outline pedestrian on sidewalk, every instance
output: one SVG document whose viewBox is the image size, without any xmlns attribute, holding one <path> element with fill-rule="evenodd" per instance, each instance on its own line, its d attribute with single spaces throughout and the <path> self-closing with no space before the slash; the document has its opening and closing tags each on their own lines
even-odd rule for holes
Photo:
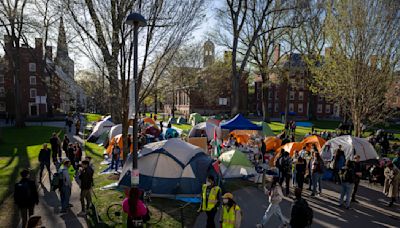
<svg viewBox="0 0 400 228">
<path fill-rule="evenodd" d="M 343 206 L 344 197 L 346 196 L 346 200 L 345 207 L 347 209 L 349 209 L 350 205 L 350 201 L 351 193 L 354 187 L 355 176 L 354 169 L 352 161 L 348 160 L 347 160 L 344 167 L 339 171 L 339 173 L 341 184 L 341 193 L 339 201 L 339 207 Z"/>
<path fill-rule="evenodd" d="M 291 228 L 301 228 L 310 227 L 312 223 L 313 215 L 313 211 L 309 206 L 306 200 L 302 198 L 302 189 L 300 188 L 296 188 L 295 191 L 295 197 L 296 197 L 292 205 L 291 211 L 291 215 L 290 224 Z"/>
<path fill-rule="evenodd" d="M 321 186 L 322 180 L 323 169 L 324 164 L 322 159 L 320 156 L 319 152 L 314 152 L 314 157 L 311 164 L 311 172 L 313 188 L 312 191 L 312 196 L 318 195 L 322 193 L 322 184 Z M 318 184 L 319 191 L 317 194 L 317 186 Z"/>
<path fill-rule="evenodd" d="M 240 228 L 241 224 L 241 210 L 240 208 L 233 199 L 233 195 L 230 193 L 225 193 L 222 198 L 223 202 L 223 204 L 221 214 L 221 218 L 220 222 L 221 224 L 221 228 Z"/>
<path fill-rule="evenodd" d="M 385 179 L 384 184 L 384 188 L 383 193 L 391 200 L 388 205 L 389 207 L 393 206 L 393 205 L 398 194 L 399 180 L 399 174 L 400 176 L 399 170 L 392 164 L 394 163 L 389 163 L 385 169 L 384 172 Z"/>
<path fill-rule="evenodd" d="M 279 183 L 281 187 L 285 179 L 285 194 L 288 195 L 289 195 L 289 189 L 291 177 L 292 167 L 292 161 L 290 157 L 288 152 L 287 152 L 282 149 L 281 152 L 283 155 L 277 161 L 279 165 L 278 168 L 279 168 L 280 178 Z"/>
<path fill-rule="evenodd" d="M 75 149 L 73 143 L 69 143 L 68 146 L 67 153 L 67 157 L 70 161 L 73 167 L 74 165 L 75 167 Z"/>
<path fill-rule="evenodd" d="M 221 190 L 219 186 L 217 186 L 215 181 L 214 176 L 210 175 L 207 178 L 206 183 L 202 185 L 201 206 L 198 212 L 202 211 L 206 213 L 207 217 L 207 223 L 206 227 L 209 228 L 215 228 L 215 221 L 214 223 L 216 213 L 221 201 Z"/>
<path fill-rule="evenodd" d="M 67 156 L 68 152 L 68 146 L 70 142 L 70 141 L 67 135 L 64 135 L 64 138 L 62 144 L 62 148 L 64 152 L 66 157 L 69 157 Z"/>
<path fill-rule="evenodd" d="M 68 130 L 69 128 L 69 133 L 71 133 L 73 121 L 73 119 L 71 115 L 69 115 L 67 120 Z"/>
<path fill-rule="evenodd" d="M 355 174 L 354 185 L 354 189 L 353 189 L 351 202 L 359 203 L 358 202 L 356 199 L 356 195 L 360 181 L 362 176 L 362 172 L 360 160 L 360 156 L 359 155 L 355 155 L 354 158 L 354 170 Z"/>
<path fill-rule="evenodd" d="M 80 197 L 82 211 L 81 212 L 82 214 L 86 214 L 86 213 L 90 208 L 92 202 L 91 198 L 91 194 L 93 183 L 93 173 L 94 173 L 93 169 L 89 166 L 89 161 L 85 160 L 84 160 L 80 169 L 80 173 L 79 177 L 81 185 L 80 186 L 81 190 Z M 86 199 L 86 203 L 85 205 L 85 201 Z"/>
<path fill-rule="evenodd" d="M 79 118 L 79 116 L 75 124 L 76 132 L 75 130 L 75 135 L 79 136 L 80 126 L 81 128 L 81 122 Z"/>
<path fill-rule="evenodd" d="M 61 206 L 61 213 L 66 213 L 66 210 L 71 206 L 72 206 L 69 202 L 71 194 L 72 182 L 75 171 L 71 165 L 71 161 L 67 158 L 66 157 L 63 161 L 63 166 L 62 166 L 60 171 L 62 183 L 62 186 L 60 190 Z"/>
<path fill-rule="evenodd" d="M 51 153 L 50 149 L 47 148 L 47 144 L 45 143 L 44 142 L 42 149 L 40 150 L 38 158 L 40 166 L 39 181 L 39 183 L 42 183 L 42 176 L 44 168 L 46 168 L 48 172 L 49 179 L 49 183 L 51 183 L 51 178 L 50 163 L 50 159 Z"/>
<path fill-rule="evenodd" d="M 57 156 L 59 152 L 60 146 L 60 140 L 55 132 L 53 132 L 52 136 L 49 141 L 50 141 L 51 149 L 52 153 L 51 157 L 52 156 L 53 163 L 56 164 L 57 162 Z"/>
<path fill-rule="evenodd" d="M 141 194 L 141 193 L 138 188 L 134 187 L 129 190 L 129 196 L 122 201 L 122 203 L 123 211 L 128 214 L 127 219 L 127 228 L 139 228 L 143 227 L 143 223 L 144 223 L 150 220 L 150 216 L 148 212 L 148 210 L 143 202 L 139 199 Z"/>
<path fill-rule="evenodd" d="M 39 197 L 36 186 L 35 181 L 30 179 L 30 170 L 24 169 L 20 174 L 22 179 L 17 183 L 15 184 L 14 197 L 14 201 L 18 208 L 21 217 L 22 223 L 22 227 L 26 227 L 27 221 L 29 217 L 34 214 L 34 206 L 39 203 Z"/>
<path fill-rule="evenodd" d="M 278 182 L 279 181 L 277 177 L 274 177 L 272 182 L 271 187 L 269 190 L 265 188 L 264 190 L 266 195 L 268 195 L 270 204 L 269 205 L 264 215 L 261 223 L 255 226 L 259 228 L 266 227 L 266 225 L 273 215 L 277 215 L 279 218 L 283 227 L 286 227 L 288 223 L 286 218 L 283 215 L 279 204 L 282 201 L 283 197 L 282 189 Z"/>
<path fill-rule="evenodd" d="M 82 148 L 81 148 L 79 143 L 77 141 L 75 144 L 75 154 L 74 152 L 75 158 L 75 167 L 77 167 L 77 165 L 81 162 L 82 158 Z"/>
<path fill-rule="evenodd" d="M 344 152 L 342 149 L 342 145 L 339 145 L 337 150 L 335 151 L 335 155 L 333 159 L 333 175 L 334 181 L 335 183 L 339 183 L 340 179 L 339 174 L 339 172 L 345 164 L 346 161 Z"/>
<path fill-rule="evenodd" d="M 301 157 L 299 157 L 297 161 L 297 163 L 295 167 L 296 171 L 296 176 L 297 186 L 301 189 L 303 189 L 303 186 L 306 173 L 306 164 L 305 160 Z"/>
<path fill-rule="evenodd" d="M 299 157 L 300 159 L 299 151 L 295 150 L 295 152 L 292 158 L 292 165 L 291 169 L 292 175 L 292 185 L 295 187 L 297 187 L 297 177 L 296 179 L 297 175 L 296 165 L 298 162 Z"/>
</svg>

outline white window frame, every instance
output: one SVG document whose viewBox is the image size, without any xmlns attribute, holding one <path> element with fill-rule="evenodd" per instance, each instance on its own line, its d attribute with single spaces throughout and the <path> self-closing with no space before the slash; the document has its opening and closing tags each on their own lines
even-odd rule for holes
<svg viewBox="0 0 400 228">
<path fill-rule="evenodd" d="M 295 92 L 294 91 L 290 91 L 289 94 L 289 100 L 294 100 L 295 98 Z"/>
<path fill-rule="evenodd" d="M 297 112 L 299 113 L 303 113 L 304 112 L 304 108 L 302 103 L 299 103 L 297 108 Z"/>
<path fill-rule="evenodd" d="M 299 100 L 303 101 L 304 99 L 304 92 L 303 91 L 299 91 Z"/>
<path fill-rule="evenodd" d="M 29 63 L 29 72 L 36 72 L 36 63 Z"/>
<path fill-rule="evenodd" d="M 317 113 L 320 114 L 323 112 L 322 107 L 323 109 L 322 104 L 318 104 L 317 107 Z"/>
<path fill-rule="evenodd" d="M 331 111 L 331 106 L 332 105 L 328 104 L 326 105 L 325 106 L 325 113 L 329 114 Z"/>
<path fill-rule="evenodd" d="M 4 102 L 0 102 L 0 112 L 5 112 L 6 110 L 6 103 Z"/>
<path fill-rule="evenodd" d="M 4 82 L 4 74 L 0 74 L 0 84 L 3 84 Z"/>
<path fill-rule="evenodd" d="M 30 76 L 29 79 L 29 84 L 32 85 L 36 85 L 37 84 L 36 77 L 37 76 Z M 34 79 L 34 83 L 32 83 L 32 79 Z"/>
<path fill-rule="evenodd" d="M 293 103 L 289 103 L 289 112 L 294 112 L 294 104 Z"/>
<path fill-rule="evenodd" d="M 30 88 L 29 93 L 30 94 L 30 98 L 35 99 L 36 99 L 37 93 L 37 89 L 35 88 Z M 34 93 L 36 94 L 33 96 L 32 97 L 32 92 L 35 91 Z"/>
</svg>

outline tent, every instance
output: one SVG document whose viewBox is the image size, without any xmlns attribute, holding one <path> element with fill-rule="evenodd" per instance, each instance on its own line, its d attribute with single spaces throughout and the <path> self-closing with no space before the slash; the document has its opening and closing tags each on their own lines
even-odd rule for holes
<svg viewBox="0 0 400 228">
<path fill-rule="evenodd" d="M 221 133 L 221 128 L 219 126 L 221 121 L 216 119 L 211 119 L 213 118 L 206 120 L 206 131 L 208 139 L 208 140 L 212 140 L 214 138 L 214 134 L 216 131 L 217 137 L 218 138 L 220 138 L 222 134 Z"/>
<path fill-rule="evenodd" d="M 273 136 L 269 136 L 264 139 L 264 142 L 266 146 L 266 151 L 274 150 L 274 151 L 278 149 L 281 145 L 282 144 L 282 140 L 280 138 Z"/>
<path fill-rule="evenodd" d="M 275 136 L 275 135 L 270 127 L 266 122 L 262 122 L 262 131 L 264 136 Z"/>
<path fill-rule="evenodd" d="M 153 136 L 157 138 L 158 138 L 161 133 L 160 129 L 159 129 L 155 126 L 150 126 L 145 129 L 145 134 L 148 134 Z"/>
<path fill-rule="evenodd" d="M 189 138 L 194 137 L 202 137 L 202 134 L 207 135 L 206 128 L 206 122 L 202 122 L 200 123 L 195 125 L 189 132 L 188 136 Z"/>
<path fill-rule="evenodd" d="M 112 151 L 114 145 L 117 143 L 121 150 L 120 158 L 122 159 L 123 157 L 123 143 L 122 134 L 120 134 L 111 139 L 109 144 L 106 150 L 107 154 L 110 155 Z M 133 146 L 131 143 L 131 147 L 130 149 L 131 151 L 133 150 Z"/>
<path fill-rule="evenodd" d="M 360 156 L 360 160 L 363 161 L 371 159 L 378 159 L 378 154 L 374 148 L 366 139 L 362 138 L 353 137 L 349 135 L 346 135 L 334 138 L 326 142 L 321 151 L 321 156 L 324 160 L 328 161 L 332 160 L 334 155 L 334 151 L 342 144 L 342 149 L 345 153 L 346 159 L 353 159 L 353 156 L 357 154 Z"/>
<path fill-rule="evenodd" d="M 111 127 L 115 125 L 114 123 L 108 120 L 103 120 L 98 122 L 97 122 L 94 128 L 93 129 L 92 133 L 89 135 L 88 140 L 90 142 L 96 142 L 96 141 L 100 135 L 101 135 L 105 132 L 109 130 L 110 130 Z"/>
<path fill-rule="evenodd" d="M 293 156 L 295 151 L 301 151 L 303 147 L 303 144 L 299 142 L 291 142 L 284 145 L 283 145 L 276 150 L 276 155 L 277 157 L 280 153 L 282 149 L 289 153 L 291 157 Z"/>
<path fill-rule="evenodd" d="M 262 130 L 262 127 L 253 123 L 245 118 L 240 114 L 237 114 L 234 118 L 226 122 L 220 124 L 221 129 L 227 129 L 231 131 L 236 130 L 258 130 L 258 131 Z"/>
<path fill-rule="evenodd" d="M 218 159 L 221 162 L 220 167 L 222 175 L 225 178 L 239 178 L 245 176 L 253 175 L 257 173 L 253 165 L 249 160 L 245 154 L 238 150 L 231 150 L 221 154 Z"/>
<path fill-rule="evenodd" d="M 112 118 L 110 114 L 109 116 L 105 116 L 102 120 L 107 121 L 112 121 Z"/>
<path fill-rule="evenodd" d="M 99 136 L 96 142 L 96 144 L 103 144 L 104 146 L 104 142 L 106 141 L 107 138 L 108 140 L 109 130 L 105 131 L 104 133 Z"/>
<path fill-rule="evenodd" d="M 318 151 L 321 151 L 321 149 L 324 145 L 327 142 L 321 137 L 316 135 L 312 135 L 303 139 L 301 142 L 303 146 L 303 147 L 308 145 L 307 151 L 310 151 L 311 149 L 311 145 L 315 145 L 317 147 Z"/>
<path fill-rule="evenodd" d="M 146 117 L 143 119 L 143 123 L 146 124 L 152 125 L 156 125 L 155 121 L 151 118 L 150 117 Z"/>
<path fill-rule="evenodd" d="M 177 119 L 173 117 L 169 118 L 169 119 L 167 123 L 170 124 L 177 124 Z"/>
<path fill-rule="evenodd" d="M 165 131 L 165 136 L 163 136 L 167 139 L 180 137 L 179 136 L 179 134 L 177 130 L 173 128 L 167 128 Z"/>
<path fill-rule="evenodd" d="M 204 184 L 207 176 L 212 170 L 212 159 L 208 156 L 198 147 L 185 142 L 180 139 L 171 139 L 145 145 L 139 154 L 138 167 L 140 173 L 139 178 L 139 187 L 145 190 L 150 190 L 157 195 L 196 195 L 201 193 L 202 184 Z M 119 186 L 130 186 L 130 173 L 132 169 L 132 160 L 130 156 L 124 166 L 119 181 Z"/>
<path fill-rule="evenodd" d="M 197 124 L 204 121 L 203 120 L 203 119 L 201 115 L 197 113 L 192 113 L 191 115 L 190 113 L 189 122 L 190 123 L 193 125 L 193 122 L 195 126 Z"/>
<path fill-rule="evenodd" d="M 177 119 L 177 123 L 180 124 L 186 124 L 187 122 L 187 121 L 184 117 L 180 117 Z"/>
<path fill-rule="evenodd" d="M 110 141 L 112 141 L 110 140 L 120 134 L 122 134 L 122 124 L 118 124 L 112 127 L 111 128 L 108 135 Z M 130 126 L 129 125 L 128 134 L 133 134 L 133 128 L 134 127 Z"/>
</svg>

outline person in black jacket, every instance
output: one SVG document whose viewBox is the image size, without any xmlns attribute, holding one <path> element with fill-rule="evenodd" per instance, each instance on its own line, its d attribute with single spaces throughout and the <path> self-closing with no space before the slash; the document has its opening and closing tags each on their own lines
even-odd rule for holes
<svg viewBox="0 0 400 228">
<path fill-rule="evenodd" d="M 309 206 L 306 200 L 302 198 L 301 193 L 302 195 L 302 191 L 300 188 L 296 188 L 294 192 L 295 192 L 295 197 L 296 197 L 292 205 L 291 212 L 290 226 L 293 228 L 304 228 L 311 225 L 312 224 L 313 214 L 312 210 Z"/>
<path fill-rule="evenodd" d="M 51 153 L 50 149 L 47 148 L 47 143 L 43 144 L 43 148 L 40 150 L 38 159 L 40 164 L 40 168 L 39 183 L 42 183 L 42 176 L 45 166 L 48 172 L 50 182 L 48 183 L 51 183 L 51 178 L 50 163 L 50 159 Z"/>
<path fill-rule="evenodd" d="M 29 217 L 34 214 L 34 206 L 39 203 L 39 198 L 37 189 L 36 185 L 34 181 L 30 179 L 30 171 L 26 169 L 20 173 L 22 178 L 19 182 L 15 184 L 14 197 L 14 201 L 18 208 L 21 217 L 22 223 L 22 227 L 26 227 L 27 221 Z"/>
<path fill-rule="evenodd" d="M 80 172 L 79 178 L 81 183 L 80 188 L 81 188 L 81 192 L 80 196 L 81 204 L 82 209 L 81 214 L 85 214 L 88 209 L 89 211 L 89 209 L 91 205 L 91 194 L 93 183 L 93 175 L 94 171 L 93 170 L 90 166 L 88 160 L 84 160 L 83 162 L 82 160 L 82 166 Z M 85 205 L 85 198 L 86 200 L 86 208 Z"/>
<path fill-rule="evenodd" d="M 360 156 L 359 155 L 355 155 L 354 158 L 354 170 L 355 176 L 354 183 L 354 187 L 353 189 L 351 202 L 353 202 L 357 203 L 358 201 L 356 199 L 356 195 L 360 181 L 362 176 L 362 172 L 360 160 Z"/>
<path fill-rule="evenodd" d="M 60 146 L 60 140 L 56 133 L 54 132 L 52 135 L 52 136 L 49 141 L 50 141 L 51 149 L 53 153 L 52 154 L 52 158 L 54 163 L 58 162 L 57 161 L 57 155 L 59 154 Z"/>
</svg>

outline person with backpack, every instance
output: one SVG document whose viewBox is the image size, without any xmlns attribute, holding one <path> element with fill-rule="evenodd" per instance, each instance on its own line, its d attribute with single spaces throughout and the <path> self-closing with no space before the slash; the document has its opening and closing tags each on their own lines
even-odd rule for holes
<svg viewBox="0 0 400 228">
<path fill-rule="evenodd" d="M 122 202 L 122 207 L 124 212 L 127 213 L 127 228 L 136 228 L 143 227 L 144 223 L 150 220 L 150 215 L 146 206 L 140 198 L 141 192 L 137 187 L 134 187 L 129 190 L 129 194 Z"/>
<path fill-rule="evenodd" d="M 291 215 L 290 224 L 291 228 L 303 228 L 311 226 L 313 218 L 313 211 L 308 204 L 306 200 L 302 198 L 302 189 L 300 188 L 296 188 L 295 191 L 295 199 L 292 205 L 291 211 Z"/>
<path fill-rule="evenodd" d="M 42 183 L 42 176 L 45 166 L 48 172 L 49 178 L 49 183 L 51 183 L 51 179 L 50 162 L 51 153 L 50 149 L 47 148 L 47 144 L 45 143 L 39 153 L 38 159 L 39 161 L 40 166 L 39 183 Z"/>
<path fill-rule="evenodd" d="M 240 208 L 233 199 L 233 195 L 230 193 L 226 193 L 222 196 L 223 204 L 221 214 L 221 218 L 220 222 L 221 224 L 221 228 L 240 228 L 242 215 L 241 217 L 241 210 Z"/>
<path fill-rule="evenodd" d="M 352 161 L 348 160 L 347 160 L 345 164 L 339 172 L 340 179 L 341 183 L 341 192 L 339 202 L 339 207 L 343 206 L 344 197 L 346 196 L 346 200 L 345 207 L 347 209 L 349 209 L 350 205 L 351 194 L 354 186 L 355 175 Z"/>
<path fill-rule="evenodd" d="M 72 182 L 75 171 L 71 165 L 71 161 L 67 158 L 63 159 L 63 164 L 59 172 L 60 174 L 60 186 L 61 209 L 60 213 L 66 213 L 67 208 L 71 207 L 72 206 L 69 202 L 71 194 Z"/>
<path fill-rule="evenodd" d="M 30 179 L 30 171 L 26 169 L 20 172 L 21 180 L 15 184 L 14 197 L 14 201 L 18 208 L 21 217 L 22 223 L 22 227 L 26 227 L 27 222 L 29 217 L 34 214 L 34 206 L 39 203 L 39 197 L 36 185 L 34 181 Z"/>
<path fill-rule="evenodd" d="M 322 177 L 324 165 L 323 161 L 318 152 L 314 152 L 314 157 L 311 163 L 311 169 L 312 185 L 313 187 L 311 196 L 315 196 L 317 193 L 317 184 L 319 188 L 318 196 L 322 191 L 322 184 L 321 186 L 322 181 Z"/>
<path fill-rule="evenodd" d="M 111 167 L 111 171 L 115 166 L 115 170 L 116 172 L 118 171 L 120 155 L 121 151 L 119 145 L 118 146 L 117 141 L 115 138 L 115 143 L 113 147 L 111 157 L 112 155 Z"/>
<path fill-rule="evenodd" d="M 81 192 L 80 194 L 80 198 L 82 209 L 81 215 L 82 214 L 86 214 L 87 210 L 89 210 L 91 205 L 91 191 L 93 184 L 93 176 L 94 172 L 92 168 L 90 167 L 89 162 L 88 160 L 83 160 L 79 175 Z M 85 203 L 85 198 L 86 200 L 86 206 Z"/>
<path fill-rule="evenodd" d="M 273 215 L 277 215 L 281 221 L 282 226 L 287 226 L 287 220 L 283 215 L 281 210 L 280 205 L 279 205 L 283 198 L 282 188 L 281 187 L 278 183 L 279 179 L 276 177 L 274 177 L 270 189 L 263 189 L 265 190 L 265 194 L 269 196 L 269 201 L 270 203 L 263 217 L 262 222 L 256 225 L 257 228 L 261 228 L 266 226 L 266 225 Z"/>
<path fill-rule="evenodd" d="M 215 223 L 214 221 L 217 210 L 221 201 L 221 190 L 220 188 L 215 182 L 214 176 L 210 175 L 211 176 L 208 176 L 205 184 L 203 184 L 202 188 L 201 201 L 200 208 L 198 212 L 202 211 L 206 213 L 207 217 L 207 223 L 206 227 L 209 228 L 215 228 Z"/>
<path fill-rule="evenodd" d="M 288 195 L 289 195 L 289 189 L 291 177 L 292 163 L 292 161 L 290 157 L 288 152 L 287 152 L 282 149 L 281 153 L 283 153 L 283 154 L 278 160 L 280 176 L 280 178 L 279 183 L 281 187 L 283 182 L 285 179 L 285 194 Z"/>
</svg>

